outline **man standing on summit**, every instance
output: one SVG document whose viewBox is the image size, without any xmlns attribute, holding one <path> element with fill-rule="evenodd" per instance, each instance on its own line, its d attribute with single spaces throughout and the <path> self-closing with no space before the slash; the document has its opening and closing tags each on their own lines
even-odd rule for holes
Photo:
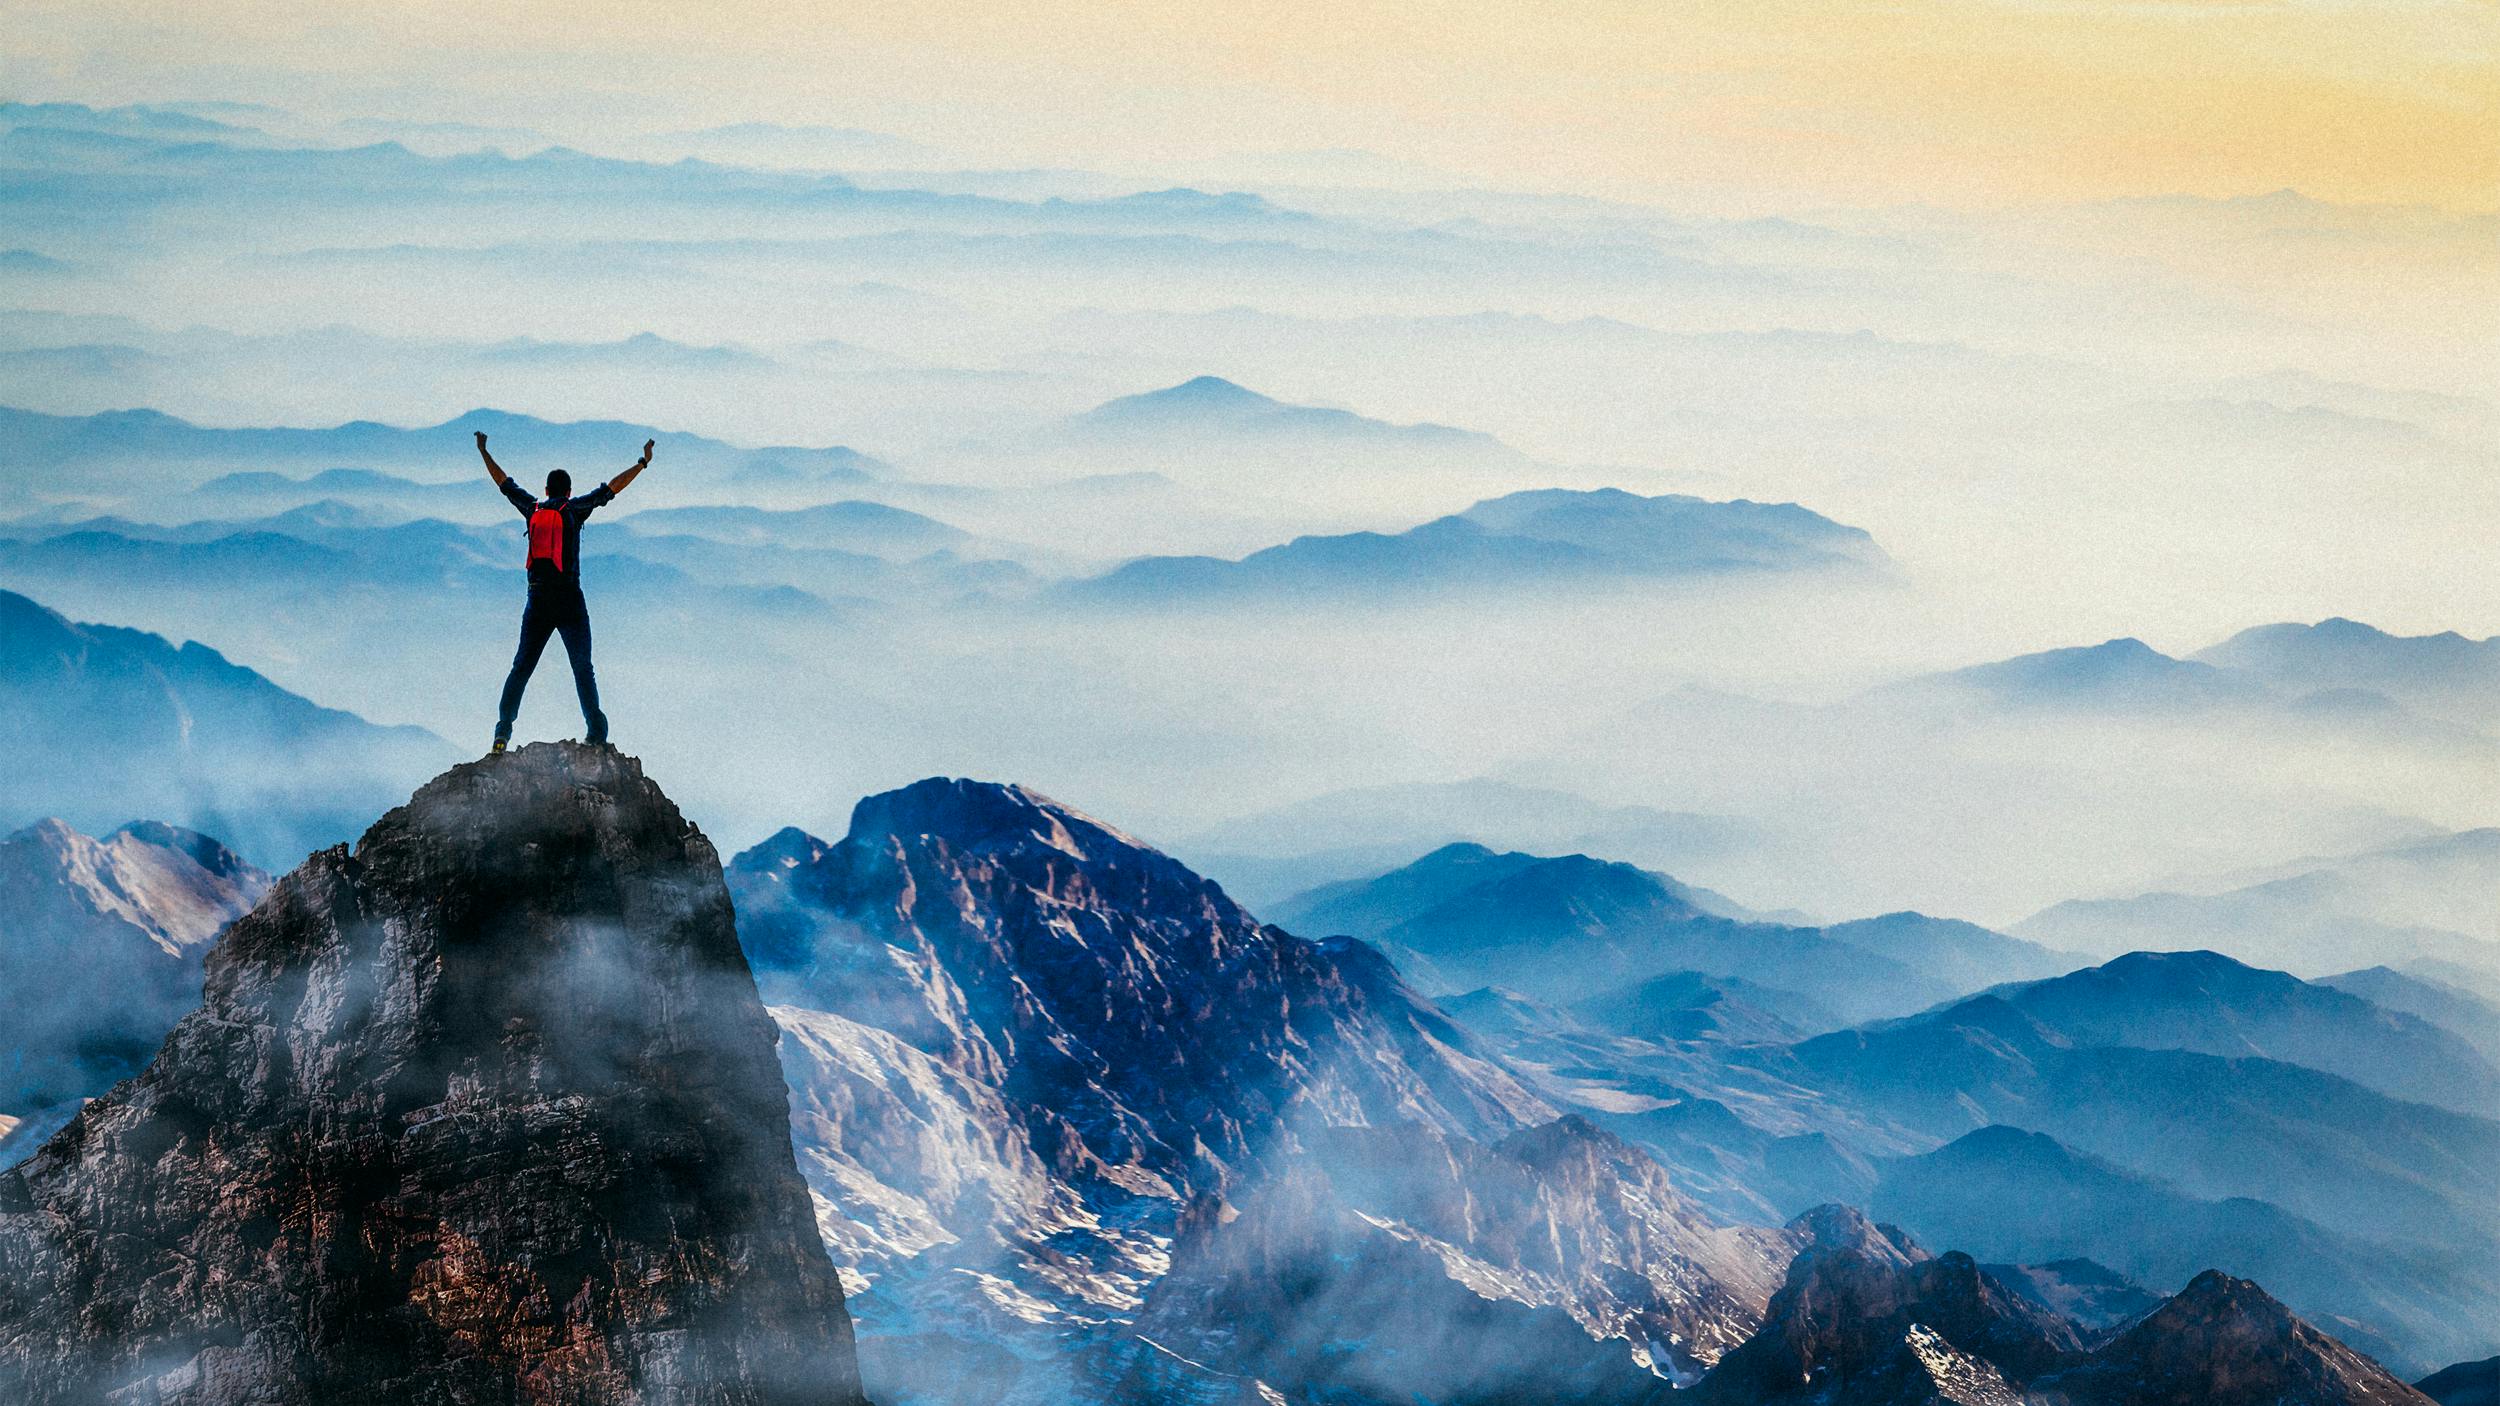
<svg viewBox="0 0 2500 1406">
<path fill-rule="evenodd" d="M 491 753 L 505 752 L 526 685 L 551 634 L 562 634 L 587 728 L 585 741 L 595 746 L 607 743 L 607 721 L 599 706 L 591 653 L 591 631 L 579 573 L 579 544 L 582 522 L 593 512 L 611 502 L 649 464 L 655 441 L 646 441 L 639 461 L 615 478 L 587 495 L 572 497 L 569 473 L 553 470 L 546 480 L 544 500 L 534 500 L 501 469 L 487 449 L 487 434 L 475 433 L 476 446 L 495 485 L 526 519 L 528 592 L 519 645 L 502 691 Z"/>
</svg>

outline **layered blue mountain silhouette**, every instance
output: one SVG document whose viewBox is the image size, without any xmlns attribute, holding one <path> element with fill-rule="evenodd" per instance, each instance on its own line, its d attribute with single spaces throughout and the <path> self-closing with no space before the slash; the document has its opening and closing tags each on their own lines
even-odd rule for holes
<svg viewBox="0 0 2500 1406">
<path fill-rule="evenodd" d="M 2405 1361 L 2442 1358 L 2479 1340 L 2477 1301 L 2491 1293 L 2493 1276 L 2426 1249 L 2403 1250 L 2344 1235 L 2260 1199 L 2208 1199 L 2183 1194 L 2175 1185 L 2075 1151 L 2046 1135 L 1991 1125 L 1922 1156 L 1883 1160 L 1867 1204 L 1871 1215 L 1901 1225 L 1925 1240 L 1967 1247 L 1973 1255 L 2036 1265 L 2075 1257 L 2097 1261 L 2141 1283 L 2178 1284 L 2211 1267 L 2259 1281 L 2305 1316 L 2334 1325 L 2355 1347 Z"/>
<path fill-rule="evenodd" d="M 2034 940 L 2097 954 L 2210 945 L 2298 973 L 2322 975 L 2369 962 L 2436 978 L 2438 962 L 2457 965 L 2467 972 L 2487 971 L 2490 943 L 2500 936 L 2500 915 L 2488 899 L 2500 882 L 2500 829 L 2484 827 L 2352 855 L 2293 864 L 2287 873 L 2210 893 L 2152 893 L 2129 898 L 2069 900 L 2013 925 L 2017 932 Z"/>
<path fill-rule="evenodd" d="M 2069 1046 L 2126 1046 L 2279 1059 L 2334 1073 L 2396 1096 L 2485 1116 L 2500 1108 L 2500 1071 L 2462 1038 L 2421 1017 L 2387 1009 L 2352 993 L 2241 963 L 2216 952 L 2139 952 L 2057 978 L 1999 989 L 1980 999 L 2001 1002 L 2044 1026 Z M 1954 1007 L 1933 1017 L 1953 1021 Z"/>
<path fill-rule="evenodd" d="M 2196 654 L 2194 659 L 2258 679 L 2288 692 L 2360 688 L 2383 695 L 2427 714 L 2488 722 L 2500 713 L 2500 638 L 2474 640 L 2452 631 L 2420 636 L 2399 636 L 2347 618 L 2335 617 L 2312 624 L 2281 623 L 2251 628 Z"/>
<path fill-rule="evenodd" d="M 1454 990 L 1497 985 L 1555 1005 L 1569 1005 L 1676 971 L 1742 979 L 1765 991 L 1797 993 L 1813 1008 L 1776 1014 L 1810 1023 L 1826 1010 L 1849 1022 L 1915 1010 L 1982 985 L 2069 968 L 2057 954 L 1985 929 L 1905 913 L 1840 927 L 1817 928 L 1762 920 L 1723 897 L 1632 866 L 1579 855 L 1541 857 L 1458 843 L 1385 875 L 1320 887 L 1271 909 L 1277 921 L 1303 931 L 1344 932 L 1374 940 L 1433 982 Z"/>
<path fill-rule="evenodd" d="M 1537 489 L 1494 498 L 1403 532 L 1307 536 L 1233 560 L 1210 557 L 1140 558 L 1070 590 L 1081 599 L 1132 604 L 1213 602 L 1281 597 L 1376 596 L 1811 571 L 1881 572 L 1886 560 L 1867 534 L 1793 504 L 1712 501 L 1683 495 L 1643 496 L 1612 488 L 1595 490 Z"/>
<path fill-rule="evenodd" d="M 302 698 L 197 642 L 173 643 L 153 634 L 105 625 L 77 625 L 23 595 L 0 591 L 0 725 L 15 742 L 0 758 L 0 789 L 13 824 L 56 815 L 91 833 L 109 829 L 136 813 L 218 835 L 257 861 L 275 868 L 349 835 L 385 802 L 451 758 L 450 745 L 422 728 L 380 726 Z"/>
<path fill-rule="evenodd" d="M 2472 731 L 2499 719 L 2500 639 L 2475 641 L 2460 635 L 2397 636 L 2338 617 L 2312 625 L 2285 623 L 2252 628 L 2187 658 L 2171 657 L 2132 637 L 2040 652 L 1915 679 L 1877 691 L 1877 698 L 1985 704 L 2011 710 L 2179 717 L 2238 711 L 2286 720 L 2371 726 L 2455 742 L 2490 741 Z"/>
<path fill-rule="evenodd" d="M 2499 1189 L 2500 1122 L 2383 1093 L 2354 1080 L 2291 1062 L 2306 1051 L 2270 1046 L 2288 1058 L 2093 1043 L 2097 1029 L 2137 1014 L 2142 983 L 2128 981 L 2108 1006 L 2087 1013 L 2055 1012 L 2079 1027 L 2073 1034 L 1997 995 L 1978 997 L 1923 1015 L 1815 1037 L 1761 1061 L 1762 1066 L 1929 1138 L 1952 1138 L 1994 1122 L 2046 1133 L 2072 1148 L 2172 1181 L 2201 1199 L 2257 1198 L 2363 1239 L 2434 1249 L 2500 1245 Z M 2226 1031 L 2235 1026 L 2262 1040 L 2277 1019 L 2276 995 L 2242 996 L 2204 987 L 2193 996 Z M 2173 1025 L 2164 1043 L 2206 1043 L 2202 1032 Z M 2446 1078 L 2474 1082 L 2488 1066 L 2453 1066 Z M 2365 1068 L 2386 1082 L 2421 1083 L 2410 1073 Z M 2097 978 L 2073 989 L 2098 993 L 2106 988 Z"/>
<path fill-rule="evenodd" d="M 602 480 L 630 464 L 644 439 L 658 440 L 658 454 L 690 483 L 722 484 L 791 478 L 834 485 L 863 481 L 879 466 L 847 448 L 741 448 L 699 435 L 618 421 L 557 421 L 481 408 L 436 425 L 406 428 L 362 420 L 325 428 L 211 428 L 148 409 L 68 417 L 0 407 L 0 470 L 9 470 L 23 492 L 39 468 L 49 475 L 74 468 L 95 488 L 202 486 L 209 494 L 305 502 L 338 495 L 340 486 L 365 496 L 386 496 L 397 486 L 384 479 L 324 480 L 322 470 L 349 468 L 413 474 L 419 483 L 441 483 L 447 467 L 472 464 L 471 433 L 486 432 L 506 466 L 525 477 L 565 467 L 580 483 Z"/>
<path fill-rule="evenodd" d="M 1436 424 L 1392 424 L 1339 409 L 1285 403 L 1210 374 L 1162 389 L 1114 399 L 1069 421 L 1071 432 L 1093 437 L 1199 437 L 1257 441 L 1279 449 L 1306 449 L 1360 445 L 1456 456 L 1518 456 L 1489 434 Z"/>
</svg>

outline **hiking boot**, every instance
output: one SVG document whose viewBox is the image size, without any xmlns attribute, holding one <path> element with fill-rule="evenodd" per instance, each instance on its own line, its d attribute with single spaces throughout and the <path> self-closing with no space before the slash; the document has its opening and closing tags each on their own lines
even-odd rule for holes
<svg viewBox="0 0 2500 1406">
<path fill-rule="evenodd" d="M 508 748 L 508 739 L 503 737 L 496 737 L 490 747 L 489 756 L 495 756 L 505 754 Z"/>
</svg>

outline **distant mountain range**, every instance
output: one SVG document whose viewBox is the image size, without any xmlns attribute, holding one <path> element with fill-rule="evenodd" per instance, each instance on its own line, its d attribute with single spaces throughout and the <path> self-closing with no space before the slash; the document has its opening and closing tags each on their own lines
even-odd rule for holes
<svg viewBox="0 0 2500 1406">
<path fill-rule="evenodd" d="M 2378 693 L 2425 714 L 2486 725 L 2500 718 L 2500 637 L 2472 640 L 2453 631 L 2421 636 L 2397 636 L 2353 620 L 2337 617 L 2311 624 L 2283 623 L 2250 628 L 2193 656 L 2195 660 L 2253 678 L 2287 692 L 2356 688 Z"/>
<path fill-rule="evenodd" d="M 430 486 L 474 475 L 482 482 L 471 433 L 486 431 L 499 461 L 523 483 L 534 485 L 550 470 L 563 467 L 585 486 L 608 479 L 632 464 L 646 438 L 658 440 L 654 485 L 673 474 L 686 486 L 797 480 L 834 485 L 860 482 L 880 466 L 846 448 L 740 448 L 703 436 L 616 421 L 558 422 L 482 408 L 436 425 L 409 429 L 362 420 L 327 428 L 212 428 L 146 409 L 67 417 L 0 407 L 0 468 L 25 500 L 69 488 L 58 475 L 73 468 L 88 491 L 154 493 L 223 484 L 216 494 L 307 502 L 331 495 L 338 483 L 316 481 L 320 471 L 346 467 L 410 475 Z M 365 480 L 361 492 L 391 488 L 386 482 Z M 307 475 L 286 488 L 287 469 Z"/>
<path fill-rule="evenodd" d="M 2489 731 L 2500 715 L 2500 638 L 2475 641 L 2454 633 L 2400 637 L 2348 619 L 2257 626 L 2183 660 L 2130 637 L 2095 645 L 2055 649 L 1924 677 L 1877 691 L 1885 699 L 1979 702 L 2004 708 L 2179 717 L 2236 710 L 2304 720 L 2397 728 L 2412 720 L 2417 730 L 2435 736 L 2471 736 L 2459 729 Z"/>
<path fill-rule="evenodd" d="M 1075 600 L 1134 605 L 1215 603 L 1276 598 L 1443 596 L 1487 591 L 1814 571 L 1881 573 L 1889 563 L 1867 534 L 1793 504 L 1711 501 L 1683 495 L 1642 496 L 1611 488 L 1598 490 L 1538 489 L 1510 494 L 1396 534 L 1369 532 L 1298 538 L 1233 561 L 1214 557 L 1148 557 L 1066 588 Z"/>
<path fill-rule="evenodd" d="M 2276 1047 L 2283 1058 L 2094 1044 L 2087 1019 L 2073 1035 L 1992 994 L 1911 1018 L 1815 1037 L 1782 1051 L 1740 1050 L 1738 1059 L 1930 1137 L 1948 1140 L 1995 1122 L 2044 1133 L 2077 1150 L 2167 1180 L 2200 1199 L 2264 1199 L 2346 1235 L 2446 1253 L 2500 1242 L 2500 1121 L 2387 1096 L 2352 1080 L 2290 1062 L 2309 1051 Z M 2263 1030 L 2269 1022 L 2263 996 L 2253 1010 L 2227 998 L 2203 1011 L 2219 1030 Z M 2141 1011 L 2141 983 L 2125 982 L 2113 1007 L 2094 1020 L 2119 1022 Z M 2203 1043 L 2217 1038 L 2184 1021 L 2168 1027 L 2165 1043 Z M 2110 987 L 2097 977 L 2075 989 L 2105 993 Z"/>
<path fill-rule="evenodd" d="M 1111 400 L 1068 421 L 1068 433 L 1093 439 L 1205 441 L 1292 451 L 1387 447 L 1431 458 L 1497 458 L 1521 462 L 1522 457 L 1490 435 L 1438 424 L 1392 424 L 1343 410 L 1282 402 L 1210 374 L 1165 388 Z"/>
<path fill-rule="evenodd" d="M 629 512 L 616 519 L 641 536 L 687 535 L 732 545 L 855 552 L 893 560 L 908 560 L 943 550 L 963 550 L 977 545 L 973 535 L 916 512 L 872 502 L 844 501 L 800 509 L 778 510 L 740 506 L 653 508 Z"/>
<path fill-rule="evenodd" d="M 2008 985 L 1915 1015 L 1821 1034 L 1794 1013 L 1813 1003 L 1757 982 L 1675 973 L 1561 1009 L 1511 992 L 1478 991 L 1444 1001 L 1452 1016 L 1519 1064 L 1545 1097 L 1652 1151 L 1712 1213 L 1761 1224 L 1826 1200 L 1849 1200 L 1988 1258 L 2029 1262 L 2086 1256 L 2171 1290 L 2205 1267 L 2270 1278 L 2308 1315 L 2376 1355 L 2415 1371 L 2465 1354 L 2500 1326 L 2500 1252 L 2492 1064 L 2458 1034 L 2342 990 L 2203 954 L 2139 954 L 2051 979 Z"/>
<path fill-rule="evenodd" d="M 1459 782 L 1398 784 L 1341 790 L 1225 822 L 1187 838 L 1176 851 L 1255 909 L 1325 884 L 1380 874 L 1414 856 L 1454 843 L 1478 843 L 1502 850 L 1602 853 L 1661 868 L 1676 868 L 1743 849 L 1756 839 L 1753 826 L 1731 817 L 1598 802 L 1564 791 L 1479 778 Z"/>
<path fill-rule="evenodd" d="M 0 524 L 0 575 L 34 591 L 88 599 L 108 591 L 182 594 L 214 588 L 266 606 L 257 622 L 280 621 L 306 598 L 339 601 L 367 593 L 412 635 L 427 618 L 510 607 L 518 573 L 520 523 L 481 483 L 476 490 L 502 511 L 480 518 L 465 504 L 452 512 L 461 521 L 401 516 L 386 497 L 322 500 L 265 518 L 203 520 L 167 526 L 115 517 L 57 521 L 45 515 Z M 847 501 L 788 511 L 743 507 L 626 510 L 598 519 L 584 541 L 585 570 L 601 598 L 640 612 L 754 617 L 831 616 L 862 600 L 949 601 L 975 595 L 1025 596 L 1035 584 L 1028 568 L 993 554 L 1007 549 L 921 515 L 876 504 Z"/>
<path fill-rule="evenodd" d="M 2015 938 L 1907 913 L 1828 929 L 1765 921 L 1717 895 L 1629 865 L 1580 856 L 1542 857 L 1461 844 L 1445 847 L 1389 874 L 1318 888 L 1271 908 L 1277 922 L 1305 932 L 1344 932 L 1374 940 L 1435 983 L 1458 989 L 1494 984 L 1559 1006 L 1620 990 L 1668 972 L 1690 971 L 1741 979 L 1769 992 L 1794 992 L 1847 1022 L 1912 1011 L 1980 986 L 2070 969 L 2058 955 Z M 1785 1019 L 1815 1019 L 1810 1012 L 1773 1010 Z"/>
<path fill-rule="evenodd" d="M 2076 900 L 2058 904 L 2014 925 L 2014 931 L 2033 940 L 2098 954 L 2211 946 L 2297 973 L 2324 975 L 2363 961 L 2407 970 L 2429 959 L 2489 973 L 2500 970 L 2500 910 L 2490 899 L 2500 888 L 2500 828 L 2483 828 L 2290 867 L 2293 872 L 2217 893 L 2155 893 L 2121 899 Z"/>
<path fill-rule="evenodd" d="M 2426 976 L 2407 975 L 2382 966 L 2318 978 L 2316 984 L 2354 994 L 2385 1010 L 2413 1015 L 2458 1036 L 2496 1065 L 2500 1065 L 2500 1003 Z"/>
<path fill-rule="evenodd" d="M 1967 1247 L 1973 1254 L 2035 1264 L 2076 1257 L 2095 1259 L 2144 1284 L 2178 1287 L 2211 1268 L 2263 1282 L 2300 1312 L 2374 1354 L 2400 1361 L 2436 1360 L 2481 1340 L 2468 1322 L 2498 1275 L 2341 1235 L 2265 1201 L 2250 1198 L 2204 1199 L 2185 1195 L 2169 1184 L 2075 1152 L 2045 1135 L 1998 1126 L 1980 1129 L 1924 1156 L 1885 1160 L 1867 1205 L 1871 1215 L 1901 1224 L 1923 1239 Z"/>
<path fill-rule="evenodd" d="M 2462 1037 L 2419 1017 L 2381 1007 L 2358 995 L 2279 972 L 2254 968 L 2216 952 L 2137 952 L 2056 978 L 1997 989 L 1982 999 L 2010 1005 L 2074 1046 L 2127 1046 L 2278 1059 L 2341 1075 L 2390 1094 L 2480 1115 L 2500 1110 L 2500 1072 Z M 1950 1007 L 1934 1018 L 1952 1020 Z"/>
<path fill-rule="evenodd" d="M 2252 1282 L 2209 1269 L 2139 1320 L 2101 1338 L 1956 1250 L 1933 1256 L 1902 1229 L 1872 1224 L 1847 1207 L 1829 1205 L 1801 1217 L 1790 1229 L 1805 1240 L 1757 1333 L 1721 1360 L 1696 1391 L 1705 1406 L 2019 1406 L 2038 1401 L 2070 1406 L 2280 1406 L 2295 1402 L 2366 1406 L 2418 1406 L 2423 1398 L 2376 1363 L 2304 1322 Z"/>
<path fill-rule="evenodd" d="M 2119 638 L 2096 646 L 2060 648 L 1962 669 L 1915 682 L 1911 687 L 1931 691 L 1957 691 L 2007 706 L 2108 709 L 2131 711 L 2181 711 L 2255 700 L 2265 691 L 2213 665 L 2170 657 L 2133 638 Z"/>
<path fill-rule="evenodd" d="M 384 801 L 453 755 L 448 743 L 421 728 L 377 726 L 298 696 L 194 641 L 177 646 L 156 635 L 104 625 L 76 625 L 24 596 L 0 591 L 0 729 L 16 741 L 0 759 L 0 792 L 16 824 L 55 814 L 86 830 L 103 830 L 139 813 L 225 837 L 245 854 L 275 866 L 345 837 Z"/>
<path fill-rule="evenodd" d="M 773 1006 L 792 1137 L 822 1235 L 849 1281 L 870 1394 L 961 1401 L 983 1393 L 1345 1406 L 1504 1400 L 1561 1389 L 1574 1400 L 1654 1406 L 1676 1381 L 1705 1401 L 1800 1402 L 1808 1380 L 1847 1385 L 1835 1403 L 1997 1402 L 2024 1387 L 2071 1406 L 2260 1402 L 2288 1381 L 2325 1403 L 2411 1403 L 2345 1341 L 2408 1363 L 2444 1360 L 2478 1331 L 2500 1125 L 2397 1100 L 2272 1055 L 2317 1059 L 2389 1082 L 2471 1077 L 2465 1042 L 2353 995 L 2206 958 L 2145 957 L 2000 989 L 1901 1020 L 1800 1040 L 1789 1014 L 1816 1001 L 1742 977 L 1673 971 L 1563 1010 L 1492 990 L 1434 1005 L 1359 938 L 1308 939 L 1262 924 L 1202 877 L 1104 823 L 1023 788 L 936 778 L 862 801 L 839 842 L 785 830 L 727 867 L 738 945 Z M 1458 846 L 1310 905 L 1472 958 L 1505 917 L 1530 917 L 1582 945 L 1553 953 L 1567 967 L 1636 935 L 1709 952 L 1717 924 L 1840 970 L 1872 955 L 1820 932 L 1749 921 L 1723 899 L 1626 866 Z M 92 842 L 47 825 L 0 845 L 22 913 L 0 925 L 0 961 L 40 927 L 122 944 L 90 967 L 107 983 L 181 961 L 267 879 L 201 837 L 150 825 Z M 530 854 L 479 837 L 562 819 L 586 795 L 621 795 L 603 823 L 658 847 L 635 866 L 703 865 L 710 852 L 628 759 L 537 747 L 511 760 L 461 766 L 375 830 L 360 855 L 384 890 L 424 847 Z M 1971 972 L 2035 949 L 1971 927 L 1902 913 L 1843 928 L 1910 961 Z M 1964 1238 L 1990 1268 L 1828 1205 L 1784 1225 L 1733 1223 L 1822 1186 Z M 2165 1049 L 2185 1032 L 2228 1031 L 2243 1059 Z M 2262 1264 L 2309 1322 L 2241 1278 Z M 421 884 L 429 914 L 473 883 Z M 146 1087 L 170 1089 L 209 1065 L 188 1058 Z M 727 933 L 709 918 L 637 941 Z M 255 944 L 293 909 L 262 909 Z"/>
</svg>

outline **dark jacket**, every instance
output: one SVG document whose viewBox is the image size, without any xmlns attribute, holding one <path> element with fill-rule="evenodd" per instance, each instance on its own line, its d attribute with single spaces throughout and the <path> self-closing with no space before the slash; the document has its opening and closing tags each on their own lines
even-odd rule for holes
<svg viewBox="0 0 2500 1406">
<path fill-rule="evenodd" d="M 539 501 L 529 494 L 508 477 L 498 487 L 525 520 L 541 506 L 559 511 L 563 515 L 564 538 L 562 574 L 555 573 L 551 563 L 535 562 L 531 564 L 531 585 L 560 584 L 578 590 L 580 575 L 580 534 L 582 523 L 591 513 L 613 501 L 615 493 L 605 484 L 586 494 L 577 494 L 567 499 Z"/>
</svg>

